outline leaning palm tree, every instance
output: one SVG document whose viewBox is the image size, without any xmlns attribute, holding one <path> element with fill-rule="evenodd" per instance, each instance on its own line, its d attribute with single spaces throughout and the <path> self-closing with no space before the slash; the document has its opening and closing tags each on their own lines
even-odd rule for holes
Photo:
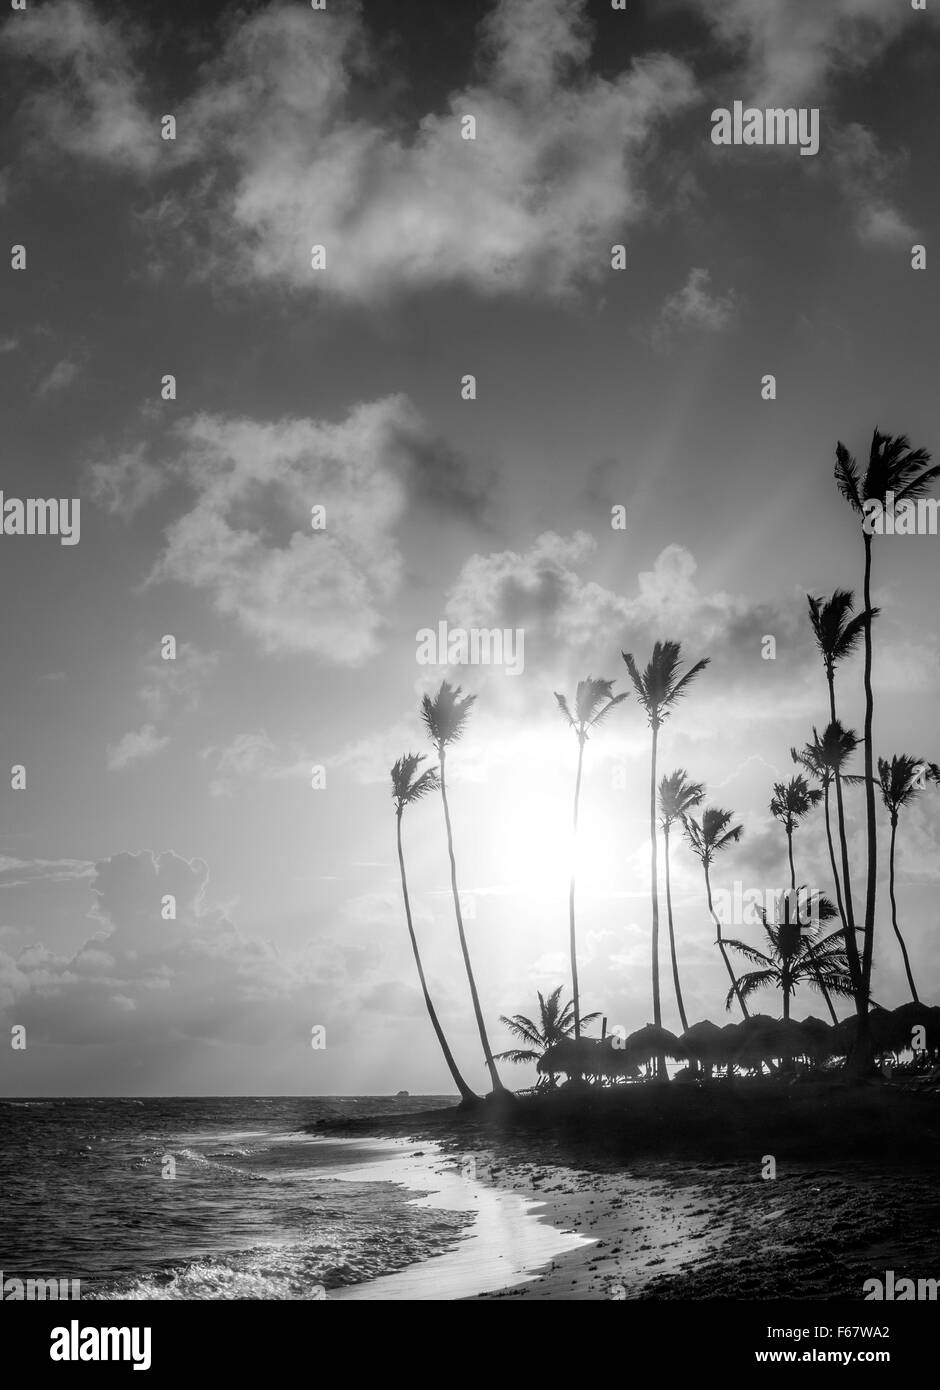
<svg viewBox="0 0 940 1390">
<path fill-rule="evenodd" d="M 490 1047 L 471 963 L 464 927 L 457 881 L 452 828 L 447 797 L 445 770 L 447 748 L 458 740 L 464 732 L 471 708 L 476 699 L 475 695 L 462 696 L 460 687 L 453 687 L 445 680 L 434 698 L 426 694 L 422 697 L 421 712 L 428 734 L 436 749 L 439 761 L 439 782 L 443 806 L 450 864 L 452 894 L 460 944 L 468 979 L 473 1007 L 479 1031 L 485 1062 L 490 1075 L 494 1094 L 504 1093 L 505 1089 L 499 1077 Z"/>
<path fill-rule="evenodd" d="M 871 591 L 872 537 L 865 504 L 874 500 L 884 508 L 892 504 L 920 499 L 940 475 L 940 466 L 930 466 L 930 455 L 924 448 L 911 449 L 908 437 L 884 435 L 876 428 L 873 434 L 865 474 L 861 476 L 855 460 L 841 441 L 837 443 L 835 477 L 840 492 L 861 520 L 865 561 L 864 576 L 864 682 L 865 700 L 864 739 L 864 765 L 868 862 L 862 965 L 861 991 L 855 1001 L 859 1020 L 855 1053 L 855 1067 L 868 1069 L 872 1054 L 868 1012 L 873 954 L 877 875 L 877 841 L 873 739 L 872 642 L 872 622 L 873 612 Z"/>
<path fill-rule="evenodd" d="M 575 916 L 576 855 L 580 795 L 584 749 L 590 731 L 596 728 L 611 710 L 626 698 L 625 694 L 613 695 L 613 681 L 590 677 L 578 682 L 575 697 L 573 714 L 565 696 L 555 692 L 555 697 L 561 712 L 578 738 L 578 758 L 573 811 L 572 856 L 569 890 L 569 937 L 573 998 L 574 1038 L 580 1039 L 580 1021 Z"/>
<path fill-rule="evenodd" d="M 680 984 L 675 940 L 671 890 L 670 841 L 670 828 L 703 801 L 705 793 L 703 784 L 689 781 L 686 769 L 680 769 L 662 778 L 659 788 L 660 824 L 663 830 L 667 913 L 671 960 L 677 1004 L 684 1032 L 688 1030 L 688 1026 Z"/>
<path fill-rule="evenodd" d="M 414 929 L 402 846 L 402 820 L 404 809 L 440 787 L 437 769 L 432 767 L 417 773 L 426 756 L 410 753 L 398 759 L 391 770 L 392 794 L 395 805 L 397 828 L 397 844 L 403 897 L 408 930 L 425 1004 L 446 1063 L 461 1097 L 461 1108 L 467 1108 L 480 1103 L 480 1099 L 466 1083 L 457 1066 L 436 1013 L 427 984 Z"/>
<path fill-rule="evenodd" d="M 836 589 L 828 600 L 807 596 L 810 620 L 817 646 L 823 661 L 829 697 L 830 725 L 837 724 L 835 689 L 835 675 L 839 663 L 854 653 L 865 632 L 866 613 L 853 614 L 854 594 L 848 590 Z M 843 925 L 854 948 L 856 944 L 854 906 L 845 827 L 845 812 L 841 771 L 837 765 L 833 773 L 842 860 L 842 886 L 841 893 L 837 876 L 837 899 L 844 910 Z M 876 607 L 871 613 L 872 620 L 880 613 Z"/>
<path fill-rule="evenodd" d="M 836 907 L 827 897 L 816 895 L 811 920 L 802 922 L 797 918 L 790 922 L 783 913 L 782 920 L 771 921 L 764 910 L 759 908 L 768 950 L 761 951 L 749 943 L 731 939 L 726 944 L 753 964 L 756 968 L 739 976 L 736 987 L 728 991 L 726 1006 L 729 1010 L 734 996 L 747 998 L 762 988 L 771 987 L 781 990 L 783 997 L 783 1018 L 789 1021 L 791 999 L 799 985 L 825 989 L 836 996 L 850 997 L 853 991 L 845 947 L 844 933 L 840 928 L 828 935 L 823 935 L 822 924 L 838 915 Z M 791 895 L 783 894 L 783 902 L 790 903 Z"/>
<path fill-rule="evenodd" d="M 498 1053 L 495 1060 L 505 1060 L 513 1064 L 536 1063 L 548 1049 L 575 1035 L 575 1013 L 573 1000 L 561 1006 L 561 997 L 563 986 L 559 985 L 547 998 L 538 991 L 539 1017 L 537 1022 L 521 1014 L 510 1017 L 500 1015 L 500 1022 L 525 1046 Z M 577 1020 L 582 1028 L 601 1016 L 598 1011 Z M 555 1074 L 549 1073 L 549 1084 L 553 1086 Z"/>
<path fill-rule="evenodd" d="M 796 889 L 796 880 L 793 853 L 793 835 L 797 826 L 823 798 L 822 790 L 810 787 L 803 774 L 795 774 L 788 783 L 775 782 L 769 809 L 772 816 L 784 826 L 788 847 L 788 856 L 792 889 Z"/>
<path fill-rule="evenodd" d="M 698 857 L 704 868 L 708 908 L 717 930 L 716 941 L 730 977 L 732 993 L 736 994 L 744 1019 L 749 1017 L 743 994 L 738 991 L 736 977 L 728 957 L 722 935 L 721 922 L 714 909 L 710 881 L 710 867 L 716 854 L 741 838 L 742 825 L 732 825 L 734 813 L 714 807 L 706 807 L 700 822 L 690 815 L 683 816 L 683 825 L 687 840 L 694 854 Z"/>
<path fill-rule="evenodd" d="M 659 919 L 656 799 L 657 752 L 659 729 L 677 702 L 688 690 L 692 682 L 709 664 L 709 658 L 701 659 L 681 675 L 681 649 L 678 641 L 655 642 L 652 656 L 642 673 L 631 653 L 622 652 L 639 703 L 646 712 L 652 733 L 652 740 L 649 812 L 651 849 L 652 959 L 652 983 L 654 1026 L 662 1027 L 659 972 Z M 659 1061 L 660 1074 L 665 1075 L 665 1060 L 663 1056 Z"/>
<path fill-rule="evenodd" d="M 920 1003 L 916 988 L 907 949 L 898 925 L 895 886 L 895 866 L 896 836 L 900 810 L 911 803 L 925 786 L 927 777 L 937 780 L 936 765 L 928 765 L 921 759 L 902 754 L 894 756 L 889 760 L 878 758 L 878 772 L 882 799 L 890 817 L 891 831 L 889 858 L 889 889 L 892 913 L 892 925 L 902 953 L 906 973 L 914 1002 Z"/>
</svg>

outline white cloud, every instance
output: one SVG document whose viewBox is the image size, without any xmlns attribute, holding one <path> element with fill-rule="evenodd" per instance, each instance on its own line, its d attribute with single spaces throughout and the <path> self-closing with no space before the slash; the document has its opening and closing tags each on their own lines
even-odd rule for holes
<svg viewBox="0 0 940 1390">
<path fill-rule="evenodd" d="M 152 757 L 169 743 L 169 738 L 158 734 L 153 724 L 146 724 L 136 731 L 131 731 L 124 735 L 116 744 L 107 746 L 106 753 L 107 766 L 109 771 L 121 770 L 136 761 Z"/>
<path fill-rule="evenodd" d="M 246 778 L 259 778 L 266 779 L 277 775 L 280 766 L 276 746 L 264 732 L 238 734 L 228 745 L 222 747 L 212 746 L 204 750 L 201 756 L 213 763 L 214 775 L 209 785 L 210 794 L 217 797 L 228 796 L 233 793 L 239 780 Z"/>
<path fill-rule="evenodd" d="M 202 652 L 194 643 L 182 642 L 177 645 L 175 659 L 154 658 L 147 662 L 145 669 L 145 683 L 138 691 L 139 697 L 152 718 L 164 719 L 172 712 L 190 712 L 197 707 L 204 684 L 218 666 L 218 652 Z"/>
<path fill-rule="evenodd" d="M 174 261 L 197 225 L 212 241 L 199 259 L 205 269 L 373 303 L 377 296 L 442 283 L 463 283 L 482 291 L 558 295 L 609 272 L 610 242 L 622 240 L 647 211 L 641 171 L 648 142 L 660 124 L 693 101 L 696 86 L 688 68 L 668 55 L 647 55 L 609 79 L 589 70 L 590 33 L 583 0 L 499 0 L 481 26 L 476 79 L 408 129 L 391 109 L 369 118 L 350 93 L 356 72 L 375 63 L 360 15 L 351 9 L 320 16 L 301 6 L 276 3 L 228 23 L 217 57 L 200 71 L 200 87 L 178 104 L 178 140 L 161 151 L 157 115 L 148 113 L 135 56 L 142 39 L 126 25 L 103 20 L 82 0 L 68 0 L 54 12 L 39 11 L 9 43 L 47 66 L 53 78 L 29 102 L 30 121 L 48 143 L 142 176 L 189 164 L 190 185 L 184 192 L 163 193 L 149 211 L 155 229 L 176 225 Z M 312 272 L 309 253 L 316 242 L 327 246 L 327 271 Z M 468 114 L 477 122 L 476 141 L 462 140 L 459 122 Z"/>
<path fill-rule="evenodd" d="M 720 332 L 732 322 L 737 309 L 737 301 L 733 291 L 723 296 L 709 294 L 710 272 L 703 268 L 692 268 L 685 283 L 665 300 L 652 334 L 654 345 L 661 350 L 667 349 L 678 335 L 684 332 L 698 331 L 708 333 Z"/>
<path fill-rule="evenodd" d="M 85 0 L 62 0 L 54 6 L 32 6 L 8 20 L 2 31 L 2 44 L 21 62 L 30 61 L 45 71 L 45 82 L 34 73 L 30 91 L 20 115 L 23 130 L 30 132 L 30 150 L 34 157 L 54 148 L 70 156 L 148 172 L 162 155 L 158 121 L 148 116 L 139 97 L 141 81 L 135 56 L 144 43 L 144 34 L 123 15 L 119 18 L 104 18 Z"/>
<path fill-rule="evenodd" d="M 908 26 L 932 23 L 932 15 L 914 13 L 908 3 L 894 4 L 879 0 L 759 0 L 697 0 L 698 7 L 717 36 L 735 51 L 743 49 L 745 90 L 734 93 L 734 97 L 765 105 L 823 104 L 828 80 L 832 76 L 861 70 L 873 63 Z"/>
<path fill-rule="evenodd" d="M 177 468 L 197 495 L 194 506 L 167 528 L 167 545 L 150 578 L 173 579 L 207 592 L 218 611 L 234 619 L 270 653 L 313 653 L 341 665 L 355 665 L 375 652 L 382 623 L 381 608 L 398 592 L 403 563 L 392 533 L 405 512 L 417 454 L 427 454 L 429 435 L 407 399 L 395 396 L 356 407 L 338 424 L 291 418 L 272 423 L 203 415 L 182 422 L 177 433 L 184 449 Z M 312 529 L 312 506 L 325 506 L 325 529 Z"/>
<path fill-rule="evenodd" d="M 159 468 L 148 459 L 146 445 L 141 443 L 110 461 L 98 460 L 91 463 L 87 471 L 91 500 L 105 511 L 128 519 L 155 497 L 161 493 L 169 481 L 169 473 Z"/>
<path fill-rule="evenodd" d="M 633 594 L 614 592 L 587 577 L 597 543 L 584 531 L 565 538 L 549 531 L 538 537 L 526 552 L 509 551 L 471 556 L 463 566 L 447 598 L 446 615 L 453 626 L 524 629 L 527 682 L 508 681 L 499 673 L 487 683 L 487 698 L 506 706 L 513 698 L 544 700 L 546 683 L 550 689 L 566 688 L 589 672 L 613 678 L 625 673 L 619 656 L 622 648 L 642 655 L 664 636 L 681 641 L 690 660 L 709 654 L 720 669 L 722 713 L 714 725 L 703 718 L 701 728 L 718 727 L 732 715 L 748 720 L 779 717 L 788 700 L 798 712 L 814 707 L 805 687 L 819 677 L 809 632 L 800 603 L 777 606 L 757 602 L 744 595 L 702 589 L 696 579 L 697 561 L 687 549 L 675 544 L 664 547 L 651 570 L 639 572 Z M 770 632 L 787 652 L 788 689 L 774 692 L 774 702 L 754 701 L 754 689 L 763 687 L 771 663 L 761 660 L 761 639 Z M 489 673 L 474 668 L 475 690 Z"/>
<path fill-rule="evenodd" d="M 892 183 L 904 161 L 902 155 L 889 156 L 880 146 L 876 136 L 870 129 L 858 123 L 850 123 L 832 136 L 832 155 L 837 181 L 852 209 L 856 234 L 863 244 L 874 246 L 910 246 L 916 238 L 915 229 L 891 203 Z M 825 176 L 825 167 L 818 171 Z"/>
<path fill-rule="evenodd" d="M 35 389 L 35 398 L 42 399 L 57 392 L 65 390 L 73 384 L 81 369 L 81 363 L 73 358 L 65 358 L 58 362 L 53 367 L 39 382 Z"/>
</svg>

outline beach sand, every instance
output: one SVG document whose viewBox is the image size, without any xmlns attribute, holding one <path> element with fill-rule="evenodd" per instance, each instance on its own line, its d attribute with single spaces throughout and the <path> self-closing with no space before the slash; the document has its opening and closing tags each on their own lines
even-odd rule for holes
<svg viewBox="0 0 940 1390">
<path fill-rule="evenodd" d="M 685 1155 L 660 1159 L 619 1156 L 580 1137 L 488 1132 L 488 1126 L 461 1125 L 439 1115 L 426 1135 L 396 1136 L 375 1160 L 374 1176 L 404 1183 L 422 1194 L 414 1199 L 438 1208 L 475 1212 L 474 1226 L 450 1250 L 398 1274 L 329 1294 L 329 1298 L 432 1300 L 473 1299 L 607 1300 L 662 1299 L 863 1299 L 863 1282 L 893 1269 L 898 1277 L 940 1277 L 940 1191 L 936 1158 L 898 1142 L 896 1154 L 841 1156 L 820 1162 L 777 1156 L 775 1177 L 767 1177 L 766 1146 L 755 1142 L 746 1161 L 695 1161 Z"/>
</svg>

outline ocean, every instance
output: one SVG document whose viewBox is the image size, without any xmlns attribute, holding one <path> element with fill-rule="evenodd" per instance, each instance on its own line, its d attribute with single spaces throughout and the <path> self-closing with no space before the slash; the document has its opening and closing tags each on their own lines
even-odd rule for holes
<svg viewBox="0 0 940 1390">
<path fill-rule="evenodd" d="M 415 1193 L 395 1182 L 361 1180 L 370 1156 L 381 1157 L 381 1144 L 315 1138 L 302 1130 L 321 1118 L 395 1114 L 453 1105 L 456 1098 L 438 1097 L 82 1099 L 0 1100 L 0 1267 L 3 1277 L 81 1279 L 81 1299 L 308 1299 L 396 1272 L 455 1246 L 474 1218 L 468 1212 L 439 1210 L 414 1203 Z M 337 1175 L 345 1168 L 357 1176 L 350 1182 Z"/>
</svg>

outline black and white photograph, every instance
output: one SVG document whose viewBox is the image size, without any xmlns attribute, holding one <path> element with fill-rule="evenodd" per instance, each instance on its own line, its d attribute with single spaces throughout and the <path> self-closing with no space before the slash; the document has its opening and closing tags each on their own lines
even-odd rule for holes
<svg viewBox="0 0 940 1390">
<path fill-rule="evenodd" d="M 940 1275 L 940 414 L 937 271 L 940 2 L 909 0 L 0 0 L 0 583 L 3 642 L 0 759 L 0 1313 L 5 1343 L 37 1370 L 184 1372 L 183 1334 L 216 1302 L 225 1328 L 343 1339 L 357 1329 L 310 1302 L 602 1302 L 621 1338 L 652 1337 L 658 1369 L 753 1369 L 765 1362 L 899 1366 L 935 1322 Z"/>
</svg>

